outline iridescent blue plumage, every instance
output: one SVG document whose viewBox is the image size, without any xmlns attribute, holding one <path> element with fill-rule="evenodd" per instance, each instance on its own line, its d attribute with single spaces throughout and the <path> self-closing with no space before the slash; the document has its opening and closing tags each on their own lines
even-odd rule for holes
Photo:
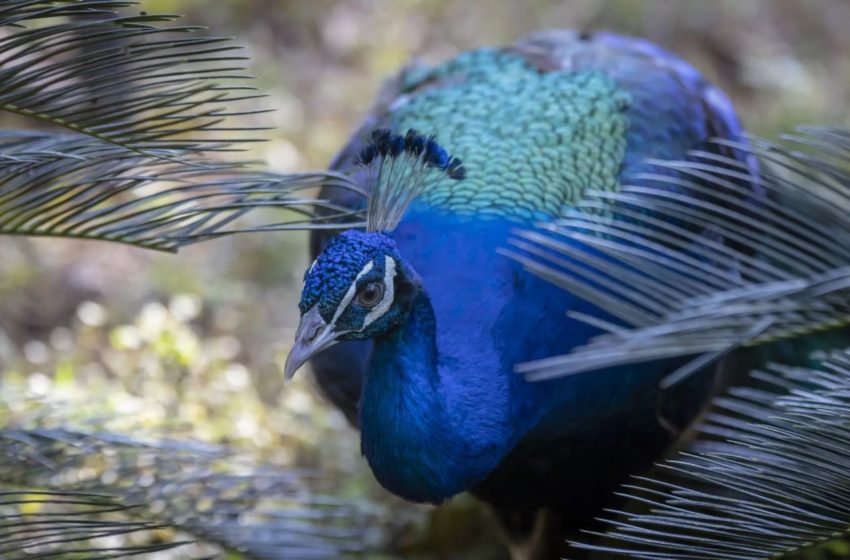
<svg viewBox="0 0 850 560">
<path fill-rule="evenodd" d="M 474 51 L 433 69 L 414 69 L 406 73 L 334 164 L 340 168 L 415 155 L 437 170 L 420 181 L 418 196 L 387 232 L 347 233 L 330 243 L 319 233 L 313 238 L 318 261 L 307 277 L 301 311 L 306 317 L 317 301 L 321 312 L 315 328 L 330 332 L 335 313 L 349 313 L 322 301 L 366 303 L 354 316 L 378 318 L 352 322 L 333 342 L 368 337 L 372 342 L 345 342 L 314 357 L 313 365 L 323 389 L 362 428 L 362 450 L 382 485 L 410 500 L 438 503 L 468 489 L 505 510 L 528 512 L 548 506 L 575 520 L 592 518 L 624 477 L 648 466 L 681 434 L 711 395 L 713 371 L 705 371 L 666 391 L 658 391 L 658 383 L 677 363 L 654 363 L 532 384 L 514 372 L 515 364 L 567 352 L 600 332 L 595 327 L 565 317 L 564 310 L 601 314 L 578 296 L 560 290 L 500 254 L 514 228 L 557 217 L 590 190 L 612 191 L 651 168 L 645 158 L 684 158 L 689 150 L 707 148 L 710 136 L 736 138 L 741 131 L 728 100 L 682 60 L 643 41 L 606 34 L 586 35 L 551 31 L 530 37 L 509 48 Z M 359 172 L 365 187 L 382 189 L 374 172 Z M 371 295 L 380 291 L 382 299 L 370 308 L 371 297 L 360 297 L 367 284 Z M 364 274 L 381 280 L 382 286 L 363 283 Z M 399 140 L 411 128 L 434 137 L 411 133 Z"/>
</svg>

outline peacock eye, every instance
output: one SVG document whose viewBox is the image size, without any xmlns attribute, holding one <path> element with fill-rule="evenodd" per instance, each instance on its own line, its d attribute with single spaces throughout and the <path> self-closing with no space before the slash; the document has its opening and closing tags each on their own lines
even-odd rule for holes
<svg viewBox="0 0 850 560">
<path fill-rule="evenodd" d="M 365 284 L 359 291 L 357 295 L 357 302 L 360 306 L 368 308 L 374 307 L 376 305 L 381 301 L 384 293 L 384 287 L 382 283 L 376 281 Z"/>
</svg>

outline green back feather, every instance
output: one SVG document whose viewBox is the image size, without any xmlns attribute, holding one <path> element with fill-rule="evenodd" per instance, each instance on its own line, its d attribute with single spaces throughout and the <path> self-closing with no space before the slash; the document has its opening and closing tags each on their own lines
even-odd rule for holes
<svg viewBox="0 0 850 560">
<path fill-rule="evenodd" d="M 397 130 L 415 129 L 437 133 L 437 139 L 448 151 L 462 159 L 467 170 L 466 180 L 455 182 L 433 180 L 422 196 L 425 202 L 457 212 L 498 215 L 522 220 L 559 215 L 563 206 L 574 204 L 588 187 L 612 192 L 618 189 L 618 176 L 626 149 L 628 94 L 603 72 L 595 70 L 542 73 L 518 54 L 507 50 L 481 49 L 465 53 L 444 64 L 407 75 L 402 89 L 410 95 L 401 96 L 391 109 L 390 119 Z"/>
</svg>

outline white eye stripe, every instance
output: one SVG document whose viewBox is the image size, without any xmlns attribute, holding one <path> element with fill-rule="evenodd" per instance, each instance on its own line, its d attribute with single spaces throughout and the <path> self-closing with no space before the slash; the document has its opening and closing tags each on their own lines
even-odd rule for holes
<svg viewBox="0 0 850 560">
<path fill-rule="evenodd" d="M 330 324 L 334 325 L 343 312 L 348 308 L 356 293 L 357 281 L 366 274 L 371 271 L 374 266 L 373 261 L 369 261 L 358 274 L 355 279 L 351 284 L 336 310 Z"/>
<path fill-rule="evenodd" d="M 374 268 L 374 261 L 369 261 L 364 267 L 358 274 L 355 279 L 353 285 L 356 285 L 357 280 L 361 278 L 369 272 Z"/>
<path fill-rule="evenodd" d="M 396 275 L 396 262 L 390 257 L 385 255 L 385 272 L 383 280 L 384 288 L 384 292 L 381 301 L 368 313 L 364 319 L 362 330 L 367 327 L 387 312 L 393 303 L 394 297 L 394 278 Z"/>
</svg>

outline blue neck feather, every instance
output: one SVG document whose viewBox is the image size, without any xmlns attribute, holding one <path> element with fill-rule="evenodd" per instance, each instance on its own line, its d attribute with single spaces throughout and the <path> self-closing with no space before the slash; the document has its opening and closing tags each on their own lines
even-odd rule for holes
<svg viewBox="0 0 850 560">
<path fill-rule="evenodd" d="M 525 271 L 510 259 L 496 255 L 515 223 L 505 219 L 478 220 L 415 205 L 392 236 L 407 272 L 419 287 L 410 312 L 401 326 L 374 339 L 360 403 L 362 450 L 379 481 L 389 490 L 411 501 L 439 503 L 464 490 L 479 488 L 520 444 L 545 446 L 560 438 L 583 438 L 619 449 L 639 425 L 657 425 L 657 410 L 653 400 L 663 368 L 652 364 L 621 369 L 611 375 L 601 373 L 530 383 L 512 370 L 516 363 L 561 354 L 600 332 L 593 326 L 565 319 L 557 309 L 599 314 L 582 300 Z M 633 406 L 646 413 L 629 425 L 617 415 Z M 697 411 L 700 404 L 687 405 L 686 410 Z"/>
<path fill-rule="evenodd" d="M 362 449 L 379 481 L 406 499 L 422 502 L 439 502 L 474 485 L 485 477 L 501 459 L 505 451 L 496 432 L 487 437 L 479 430 L 468 430 L 447 410 L 446 389 L 441 378 L 436 338 L 436 320 L 429 296 L 422 290 L 414 302 L 410 315 L 403 327 L 392 332 L 389 336 L 376 339 L 361 403 Z M 397 461 L 403 455 L 405 460 Z"/>
<path fill-rule="evenodd" d="M 575 340 L 565 334 L 563 317 L 550 309 L 577 308 L 575 298 L 525 271 L 507 258 L 494 256 L 515 223 L 504 219 L 478 220 L 415 206 L 392 235 L 408 268 L 421 273 L 420 290 L 405 323 L 385 337 L 375 339 L 360 404 L 362 450 L 380 482 L 395 493 L 413 501 L 439 502 L 482 481 L 538 422 L 572 394 L 564 382 L 528 383 L 512 369 L 517 362 L 564 352 Z M 596 332 L 585 325 L 571 325 L 572 337 L 585 338 Z M 476 240 L 474 251 L 469 240 Z"/>
</svg>

